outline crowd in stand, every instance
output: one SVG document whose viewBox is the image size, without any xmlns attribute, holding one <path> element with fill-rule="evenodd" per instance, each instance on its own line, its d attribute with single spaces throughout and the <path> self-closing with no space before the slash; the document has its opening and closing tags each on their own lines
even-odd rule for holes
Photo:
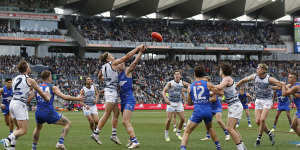
<svg viewBox="0 0 300 150">
<path fill-rule="evenodd" d="M 9 11 L 15 11 L 32 12 L 49 13 L 54 13 L 53 7 L 54 9 L 55 5 L 55 1 L 56 2 L 60 0 L 37 0 L 39 1 L 33 0 L 1 0 L 0 2 L 0 6 L 2 6 L 1 10 L 2 9 L 6 8 Z"/>
<path fill-rule="evenodd" d="M 30 34 L 47 35 L 60 35 L 59 31 L 57 30 L 59 29 L 57 29 L 50 31 L 37 30 L 39 29 L 35 30 L 37 31 L 21 30 L 20 26 L 20 21 L 17 21 L 16 19 L 14 26 L 10 26 L 10 28 L 7 20 L 0 20 L 1 21 L 0 24 L 0 33 L 16 33 L 21 32 L 25 34 Z"/>
<path fill-rule="evenodd" d="M 192 42 L 197 45 L 202 43 L 221 44 L 254 44 L 273 45 L 284 44 L 280 40 L 279 35 L 275 30 L 273 24 L 265 22 L 251 23 L 245 23 L 237 21 L 216 21 L 198 20 L 172 21 L 161 19 L 132 19 L 110 18 L 88 17 L 90 18 L 82 17 L 73 17 L 73 23 L 84 37 L 90 40 L 94 40 L 131 41 L 137 41 L 141 42 L 148 41 L 152 41 L 150 34 L 152 32 L 160 32 L 163 36 L 164 42 L 183 42 L 187 43 Z"/>
<path fill-rule="evenodd" d="M 193 80 L 193 68 L 198 64 L 205 64 L 207 74 L 211 76 L 211 80 L 216 84 L 220 82 L 218 63 L 214 61 L 193 61 L 191 60 L 179 62 L 172 62 L 165 60 L 143 60 L 138 65 L 133 74 L 135 94 L 136 95 L 137 103 L 163 103 L 161 92 L 165 84 L 169 81 L 173 79 L 173 71 L 178 69 L 182 71 L 183 80 L 190 82 Z M 66 94 L 77 95 L 82 87 L 84 76 L 90 76 L 94 79 L 94 83 L 101 89 L 103 88 L 103 84 L 97 80 L 97 75 L 98 71 L 101 67 L 97 59 L 80 59 L 73 57 L 43 57 L 45 58 L 28 57 L 27 60 L 32 66 L 33 74 L 34 78 L 39 78 L 34 74 L 36 65 L 41 64 L 48 67 L 54 73 L 53 77 L 55 84 L 59 86 Z M 265 63 L 269 64 L 269 71 L 271 75 L 283 81 L 287 81 L 287 73 L 292 70 L 300 74 L 300 62 L 281 62 L 269 61 Z M 17 72 L 16 65 L 21 58 L 18 56 L 0 56 L 0 76 L 3 80 L 7 77 L 12 77 L 18 74 Z M 236 81 L 240 80 L 243 77 L 255 72 L 258 61 L 231 61 L 233 68 L 233 76 Z M 250 85 L 246 87 L 251 94 L 253 91 L 253 86 Z M 103 99 L 101 99 L 101 103 L 103 103 Z"/>
</svg>

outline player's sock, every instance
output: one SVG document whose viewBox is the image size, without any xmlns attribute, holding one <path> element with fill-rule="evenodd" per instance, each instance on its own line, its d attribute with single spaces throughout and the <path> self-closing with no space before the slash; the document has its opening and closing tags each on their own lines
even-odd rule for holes
<svg viewBox="0 0 300 150">
<path fill-rule="evenodd" d="M 178 129 L 177 132 L 177 134 L 181 135 L 181 130 Z"/>
<path fill-rule="evenodd" d="M 180 150 L 186 150 L 186 146 L 181 145 L 180 148 Z"/>
<path fill-rule="evenodd" d="M 224 131 L 225 135 L 229 135 L 229 133 L 227 129 L 224 129 Z"/>
<path fill-rule="evenodd" d="M 208 131 L 206 133 L 206 137 L 209 138 L 210 138 L 210 135 Z"/>
<path fill-rule="evenodd" d="M 237 120 L 237 125 L 240 125 L 240 119 Z"/>
<path fill-rule="evenodd" d="M 186 127 L 186 123 L 184 123 L 183 125 L 184 129 Z"/>
<path fill-rule="evenodd" d="M 219 142 L 220 141 L 215 141 L 216 148 L 217 150 L 221 150 L 221 146 Z"/>
<path fill-rule="evenodd" d="M 10 134 L 7 139 L 10 141 L 11 145 L 15 145 L 16 143 L 16 138 L 14 134 Z"/>
<path fill-rule="evenodd" d="M 168 130 L 165 130 L 165 137 L 168 137 Z"/>
<path fill-rule="evenodd" d="M 257 138 L 257 140 L 261 140 L 262 136 L 262 134 L 259 134 Z"/>
<path fill-rule="evenodd" d="M 117 136 L 117 129 L 116 128 L 112 128 L 112 135 L 113 137 Z"/>
<path fill-rule="evenodd" d="M 59 144 L 64 144 L 64 138 L 62 137 L 60 137 L 58 141 Z"/>
<path fill-rule="evenodd" d="M 238 143 L 237 145 L 236 143 L 237 149 L 238 150 L 243 150 L 244 149 L 242 143 Z"/>
<path fill-rule="evenodd" d="M 9 134 L 12 134 L 13 133 L 12 129 L 10 132 L 9 130 Z"/>
<path fill-rule="evenodd" d="M 176 124 L 175 125 L 174 123 L 173 128 L 176 129 Z"/>
<path fill-rule="evenodd" d="M 37 149 L 37 143 L 32 143 L 32 149 L 35 150 Z"/>
<path fill-rule="evenodd" d="M 251 125 L 251 121 L 250 116 L 247 116 L 248 125 Z"/>
<path fill-rule="evenodd" d="M 99 135 L 99 134 L 101 131 L 101 129 L 96 128 L 93 133 L 95 135 Z"/>
<path fill-rule="evenodd" d="M 273 128 L 274 129 L 276 129 L 276 125 L 274 123 Z"/>
<path fill-rule="evenodd" d="M 135 138 L 137 137 L 132 137 L 134 138 L 130 138 L 130 141 L 133 143 L 138 143 L 137 139 Z"/>
</svg>

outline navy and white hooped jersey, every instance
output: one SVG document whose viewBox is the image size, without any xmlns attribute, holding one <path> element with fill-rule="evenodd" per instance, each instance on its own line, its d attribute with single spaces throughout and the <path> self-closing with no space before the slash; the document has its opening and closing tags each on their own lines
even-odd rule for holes
<svg viewBox="0 0 300 150">
<path fill-rule="evenodd" d="M 109 62 L 105 64 L 102 67 L 101 72 L 102 70 L 102 76 L 103 74 L 105 85 L 105 89 L 103 90 L 108 89 L 112 89 L 117 90 L 119 82 L 118 79 L 118 72 L 113 70 L 111 65 L 112 63 L 113 62 Z"/>
<path fill-rule="evenodd" d="M 13 96 L 12 100 L 16 100 L 26 103 L 29 95 L 30 89 L 30 87 L 27 82 L 27 78 L 29 78 L 28 75 L 20 75 L 16 76 L 13 80 L 12 84 L 13 92 Z"/>
<path fill-rule="evenodd" d="M 261 79 L 257 74 L 255 77 L 254 83 L 255 85 L 255 89 L 256 99 L 269 100 L 271 100 L 273 96 L 273 91 L 269 82 L 270 75 L 268 73 L 265 78 Z"/>
<path fill-rule="evenodd" d="M 190 87 L 190 93 L 192 101 L 194 105 L 194 111 L 201 111 L 199 112 L 207 111 L 211 113 L 211 102 L 209 100 L 210 96 L 210 92 L 207 86 L 207 81 L 201 80 L 200 81 L 196 81 L 191 84 Z"/>
<path fill-rule="evenodd" d="M 289 106 L 290 102 L 289 98 L 287 97 L 289 96 L 283 96 L 282 94 L 282 90 L 276 90 L 276 94 L 278 98 L 278 105 L 283 106 Z"/>
<path fill-rule="evenodd" d="M 129 103 L 136 103 L 133 92 L 133 82 L 132 78 L 128 78 L 126 75 L 125 71 L 124 71 L 119 74 L 120 93 L 121 102 L 122 104 Z"/>
<path fill-rule="evenodd" d="M 247 94 L 246 93 L 242 94 L 239 93 L 238 98 L 239 96 L 239 100 L 240 100 L 242 104 L 247 104 L 248 102 Z"/>
<path fill-rule="evenodd" d="M 169 100 L 172 102 L 182 102 L 182 89 L 184 88 L 182 80 L 181 79 L 178 83 L 174 80 L 167 82 L 171 84 L 171 86 L 168 91 L 169 95 Z"/>
<path fill-rule="evenodd" d="M 225 102 L 228 103 L 228 104 L 233 102 L 237 100 L 238 99 L 238 95 L 236 90 L 236 86 L 234 82 L 233 83 L 231 86 L 226 86 L 224 89 L 224 95 L 226 98 Z"/>
<path fill-rule="evenodd" d="M 95 105 L 94 102 L 94 101 L 96 98 L 96 94 L 95 90 L 94 85 L 91 85 L 90 88 L 87 88 L 85 85 L 83 88 L 85 98 L 83 102 L 84 102 L 84 104 L 91 106 Z"/>
<path fill-rule="evenodd" d="M 3 87 L 2 98 L 2 104 L 9 105 L 10 101 L 11 101 L 13 96 L 13 92 L 12 88 L 10 89 L 9 89 L 5 86 Z"/>
<path fill-rule="evenodd" d="M 48 83 L 44 83 L 40 84 L 40 87 L 44 93 L 45 92 L 50 93 L 51 96 L 50 101 L 48 101 L 44 100 L 36 91 L 37 108 L 37 112 L 41 112 L 40 111 L 44 112 L 55 111 L 53 105 L 54 97 L 54 93 L 52 89 L 53 87 L 53 85 Z"/>
</svg>

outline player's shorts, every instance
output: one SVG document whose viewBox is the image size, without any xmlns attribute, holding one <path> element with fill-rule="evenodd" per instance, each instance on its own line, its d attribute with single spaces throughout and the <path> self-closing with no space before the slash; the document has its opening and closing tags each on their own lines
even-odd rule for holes
<svg viewBox="0 0 300 150">
<path fill-rule="evenodd" d="M 272 99 L 256 99 L 255 104 L 255 109 L 258 110 L 267 109 L 271 109 L 271 108 L 273 104 L 273 103 Z"/>
<path fill-rule="evenodd" d="M 296 114 L 295 114 L 298 119 L 300 119 L 300 112 L 297 110 Z"/>
<path fill-rule="evenodd" d="M 228 118 L 232 118 L 241 119 L 242 117 L 243 111 L 243 107 L 241 103 L 239 102 L 237 102 L 233 104 L 228 107 Z"/>
<path fill-rule="evenodd" d="M 243 109 L 249 109 L 248 104 L 246 103 L 244 103 L 246 104 L 242 103 Z"/>
<path fill-rule="evenodd" d="M 212 106 L 212 111 L 213 115 L 214 115 L 219 112 L 222 112 L 222 105 L 220 104 L 216 106 Z"/>
<path fill-rule="evenodd" d="M 278 105 L 277 111 L 290 111 L 290 109 L 289 105 Z"/>
<path fill-rule="evenodd" d="M 206 112 L 195 112 L 195 110 L 192 114 L 191 118 L 190 116 L 190 121 L 191 121 L 198 124 L 202 122 L 203 119 L 205 123 L 205 124 L 210 123 L 212 121 L 213 115 L 212 113 L 208 111 Z"/>
<path fill-rule="evenodd" d="M 84 116 L 88 116 L 93 114 L 98 115 L 98 113 L 97 106 L 95 105 L 91 106 L 89 106 L 89 109 L 86 109 L 86 107 L 81 108 L 83 109 L 83 112 Z"/>
<path fill-rule="evenodd" d="M 35 115 L 36 123 L 41 124 L 45 123 L 46 121 L 49 124 L 54 124 L 61 119 L 62 115 L 53 110 L 54 111 L 38 111 L 38 109 L 35 113 Z"/>
<path fill-rule="evenodd" d="M 108 88 L 104 89 L 104 96 L 105 102 L 117 103 L 118 101 L 118 94 L 117 90 L 113 89 L 109 89 Z"/>
<path fill-rule="evenodd" d="M 172 104 L 168 105 L 167 104 L 167 108 L 166 111 L 169 112 L 183 112 L 184 110 L 184 108 L 182 102 L 169 102 Z"/>
<path fill-rule="evenodd" d="M 10 114 L 13 119 L 20 120 L 29 120 L 27 105 L 24 103 L 18 100 L 13 100 L 10 102 L 10 106 L 9 108 Z"/>
<path fill-rule="evenodd" d="M 3 109 L 1 110 L 3 115 L 8 115 L 9 113 L 9 104 L 2 104 L 5 105 L 5 109 Z"/>
<path fill-rule="evenodd" d="M 125 104 L 121 104 L 121 112 L 125 112 L 123 111 L 126 110 L 134 111 L 135 105 L 135 103 L 123 103 Z"/>
</svg>

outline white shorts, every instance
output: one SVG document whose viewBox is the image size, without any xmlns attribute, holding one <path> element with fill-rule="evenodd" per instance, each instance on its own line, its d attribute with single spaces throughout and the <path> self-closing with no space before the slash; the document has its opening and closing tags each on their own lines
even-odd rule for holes
<svg viewBox="0 0 300 150">
<path fill-rule="evenodd" d="M 19 120 L 29 120 L 29 118 L 27 106 L 26 104 L 20 101 L 16 100 L 12 100 L 10 103 L 10 107 L 9 108 L 11 117 L 14 119 Z"/>
<path fill-rule="evenodd" d="M 232 118 L 241 119 L 242 117 L 243 111 L 243 107 L 241 103 L 239 102 L 237 102 L 233 104 L 228 107 L 228 118 Z"/>
<path fill-rule="evenodd" d="M 272 99 L 256 99 L 255 102 L 255 109 L 258 110 L 267 109 L 271 109 L 271 108 L 273 104 L 273 103 Z"/>
<path fill-rule="evenodd" d="M 118 94 L 117 90 L 113 89 L 105 89 L 104 92 L 104 96 L 105 102 L 117 103 L 118 101 Z"/>
<path fill-rule="evenodd" d="M 86 108 L 86 107 L 81 108 L 83 109 L 84 116 L 88 116 L 93 114 L 98 115 L 98 113 L 97 106 L 95 105 L 91 106 L 88 106 L 91 108 L 87 109 Z"/>
<path fill-rule="evenodd" d="M 181 102 L 175 103 L 177 102 L 169 102 L 172 104 L 168 105 L 167 104 L 167 108 L 166 111 L 169 112 L 183 112 L 184 110 L 183 104 Z"/>
</svg>

